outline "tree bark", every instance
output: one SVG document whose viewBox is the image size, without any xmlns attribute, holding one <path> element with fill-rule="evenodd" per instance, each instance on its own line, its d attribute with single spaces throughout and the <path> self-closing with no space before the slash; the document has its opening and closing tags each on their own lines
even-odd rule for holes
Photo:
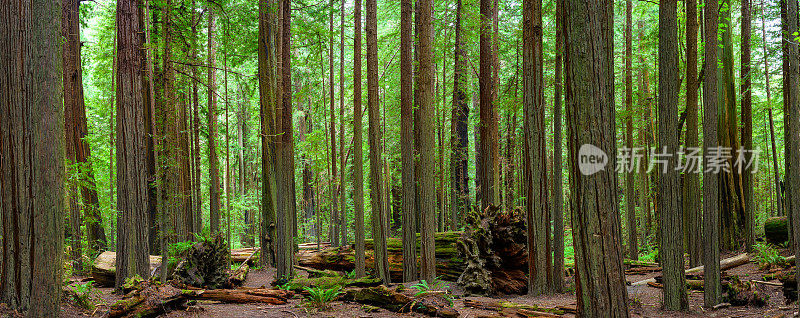
<svg viewBox="0 0 800 318">
<path fill-rule="evenodd" d="M 117 106 L 117 141 L 116 145 L 117 179 L 117 207 L 118 211 L 117 230 L 118 234 L 116 252 L 121 256 L 116 259 L 117 273 L 115 287 L 120 288 L 128 277 L 138 276 L 149 279 L 148 234 L 147 226 L 148 222 L 147 210 L 148 204 L 148 182 L 146 172 L 146 137 L 142 128 L 147 120 L 143 111 L 146 104 L 144 93 L 145 58 L 141 50 L 143 45 L 142 18 L 138 2 L 134 0 L 117 0 L 117 43 L 118 47 L 117 90 L 116 102 Z"/>
<path fill-rule="evenodd" d="M 480 183 L 480 210 L 496 203 L 495 199 L 497 184 L 495 168 L 497 159 L 494 155 L 492 143 L 496 142 L 491 132 L 496 125 L 496 119 L 494 113 L 494 102 L 493 98 L 494 84 L 492 71 L 493 67 L 492 58 L 492 0 L 480 0 L 480 71 L 479 75 L 480 105 L 480 122 L 479 126 L 480 136 L 480 150 L 481 156 L 479 173 L 476 177 Z"/>
<path fill-rule="evenodd" d="M 680 208 L 678 204 L 680 196 L 678 175 L 676 170 L 678 157 L 669 156 L 660 175 L 658 185 L 658 205 L 659 209 L 661 233 L 660 244 L 660 258 L 663 269 L 663 301 L 665 310 L 688 310 L 688 299 L 685 287 L 682 230 L 683 223 Z M 680 83 L 679 74 L 677 23 L 677 0 L 661 0 L 659 8 L 659 81 L 658 109 L 659 113 L 658 152 L 676 153 L 678 149 L 678 141 L 679 137 L 676 129 L 678 118 L 678 111 L 677 107 Z"/>
<path fill-rule="evenodd" d="M 345 108 L 344 101 L 344 89 L 345 85 L 344 74 L 344 64 L 345 60 L 344 53 L 344 32 L 345 12 L 344 8 L 345 4 L 345 0 L 341 0 L 340 15 L 340 75 L 339 79 L 340 85 L 340 103 L 339 112 L 340 124 L 339 137 L 340 143 L 339 147 L 340 159 L 339 191 L 340 211 L 340 218 L 337 220 L 340 224 L 341 242 L 342 246 L 347 244 L 347 217 L 345 202 L 345 172 L 346 156 L 344 151 L 345 145 L 345 133 L 344 129 L 345 125 L 344 112 Z"/>
<path fill-rule="evenodd" d="M 564 253 L 565 249 L 564 238 L 564 217 L 562 209 L 563 203 L 563 190 L 562 153 L 563 149 L 562 136 L 562 92 L 563 82 L 562 75 L 563 71 L 562 67 L 564 62 L 563 55 L 564 50 L 563 21 L 563 0 L 556 0 L 556 42 L 555 65 L 554 101 L 553 124 L 553 179 L 552 198 L 551 204 L 553 224 L 553 270 L 552 287 L 554 292 L 559 293 L 563 292 L 564 288 Z"/>
<path fill-rule="evenodd" d="M 281 99 L 281 105 L 280 116 L 276 116 L 281 123 L 278 130 L 280 140 L 278 144 L 278 175 L 277 179 L 278 195 L 276 249 L 277 277 L 286 278 L 292 276 L 292 267 L 294 255 L 293 230 L 294 223 L 292 219 L 294 215 L 295 198 L 294 183 L 294 158 L 292 108 L 291 55 L 291 0 L 282 0 L 280 11 L 281 15 L 281 42 L 279 46 L 281 50 L 281 82 L 278 89 L 282 90 Z"/>
<path fill-rule="evenodd" d="M 468 130 L 467 123 L 469 111 L 466 92 L 464 88 L 467 84 L 466 67 L 466 62 L 461 31 L 462 25 L 462 0 L 456 0 L 455 44 L 454 55 L 453 90 L 453 103 L 451 117 L 451 185 L 452 193 L 451 218 L 451 230 L 455 230 L 459 227 L 460 216 L 466 214 L 469 199 L 468 170 Z"/>
<path fill-rule="evenodd" d="M 774 183 L 777 200 L 777 216 L 783 216 L 783 197 L 780 184 L 780 174 L 777 159 L 777 151 L 775 141 L 774 124 L 772 111 L 770 79 L 769 54 L 767 48 L 767 41 L 765 17 L 767 14 L 765 10 L 764 2 L 762 1 L 761 5 L 762 13 L 761 17 L 762 27 L 762 44 L 764 60 L 764 68 L 765 86 L 768 109 L 769 113 L 770 137 L 772 153 L 774 176 Z"/>
<path fill-rule="evenodd" d="M 433 37 L 433 5 L 432 0 L 419 0 L 418 42 L 419 56 L 419 71 L 416 75 L 416 81 L 419 88 L 419 95 L 420 99 L 417 105 L 420 116 L 420 126 L 416 127 L 420 134 L 420 146 L 418 150 L 420 159 L 420 167 L 421 175 L 417 176 L 419 183 L 419 203 L 421 220 L 421 251 L 420 278 L 430 282 L 434 281 L 436 277 L 434 235 L 436 231 L 436 205 L 435 138 L 434 127 L 435 123 L 434 84 L 435 65 L 433 61 L 432 45 Z"/>
<path fill-rule="evenodd" d="M 703 233 L 703 262 L 706 266 L 704 278 L 704 305 L 709 308 L 721 303 L 721 293 L 719 261 L 720 257 L 719 244 L 719 175 L 705 169 L 703 175 Z M 704 153 L 709 153 L 710 149 L 719 146 L 717 137 L 718 87 L 717 76 L 718 71 L 716 67 L 710 66 L 705 69 L 705 78 L 703 84 L 703 141 Z M 717 0 L 707 0 L 704 9 L 704 35 L 705 47 L 717 48 L 717 32 L 719 17 Z M 704 50 L 705 61 L 717 61 L 717 49 Z M 706 167 L 708 163 L 707 156 L 703 163 Z"/>
<path fill-rule="evenodd" d="M 800 139 L 797 134 L 800 130 L 800 88 L 800 77 L 798 73 L 800 65 L 800 55 L 797 42 L 793 40 L 794 33 L 798 31 L 798 19 L 788 17 L 798 17 L 798 2 L 782 0 L 782 8 L 785 13 L 782 17 L 782 25 L 784 25 L 783 43 L 784 49 L 784 67 L 783 72 L 786 83 L 784 87 L 789 89 L 784 93 L 784 111 L 786 123 L 785 130 L 786 192 L 786 212 L 792 225 L 791 233 L 795 255 L 800 255 L 800 226 L 797 222 L 800 218 L 800 205 L 797 201 L 800 196 L 800 185 L 796 184 L 800 181 Z M 796 277 L 800 278 L 800 272 L 796 272 Z M 800 279 L 797 279 L 799 285 Z"/>
<path fill-rule="evenodd" d="M 216 70 L 215 66 L 216 62 L 215 23 L 214 9 L 210 3 L 207 7 L 208 15 L 208 75 L 208 95 L 207 99 L 208 103 L 208 151 L 209 171 L 210 221 L 211 234 L 220 232 L 220 188 L 219 171 L 217 155 L 217 97 Z"/>
<path fill-rule="evenodd" d="M 61 295 L 64 216 L 64 116 L 61 55 L 61 2 L 27 0 L 5 3 L 0 8 L 0 72 L 3 76 L 3 85 L 0 89 L 0 166 L 0 211 L 3 238 L 1 247 L 2 257 L 0 264 L 0 302 L 6 303 L 10 309 L 26 313 L 28 317 L 42 317 L 53 316 L 60 312 L 59 301 Z"/>
<path fill-rule="evenodd" d="M 365 241 L 363 179 L 362 122 L 362 77 L 361 72 L 362 68 L 361 53 L 362 36 L 361 27 L 361 0 L 355 0 L 354 9 L 354 71 L 353 75 L 354 85 L 354 98 L 353 102 L 354 114 L 353 128 L 354 130 L 353 145 L 354 149 L 353 168 L 354 172 L 354 186 L 353 194 L 354 198 L 355 230 L 355 265 L 356 277 L 359 278 L 366 275 L 364 254 L 365 246 L 364 248 Z"/>
<path fill-rule="evenodd" d="M 526 198 L 525 206 L 528 226 L 528 257 L 529 293 L 533 295 L 539 295 L 548 291 L 547 272 L 551 266 L 547 260 L 547 247 L 549 238 L 546 234 L 546 227 L 550 227 L 546 220 L 548 211 L 547 204 L 548 200 L 545 137 L 544 114 L 544 96 L 542 34 L 542 5 L 540 0 L 530 0 L 523 3 L 523 87 L 524 133 L 525 138 L 524 147 L 525 158 L 524 163 Z"/>
<path fill-rule="evenodd" d="M 578 172 L 579 157 L 578 148 L 586 144 L 594 145 L 607 154 L 616 155 L 616 137 L 614 99 L 613 46 L 613 3 L 609 1 L 591 1 L 569 0 L 564 9 L 566 13 L 567 81 L 570 162 L 571 166 L 571 196 L 573 233 L 575 249 L 577 308 L 579 317 L 628 317 L 626 289 L 622 261 L 623 257 L 620 241 L 621 227 L 617 205 L 617 178 L 613 169 L 606 169 L 589 176 Z M 608 163 L 610 167 L 614 167 L 614 160 L 612 156 Z"/>
<path fill-rule="evenodd" d="M 262 267 L 268 265 L 275 265 L 275 240 L 276 198 L 275 167 L 276 161 L 275 156 L 275 111 L 280 102 L 277 93 L 276 80 L 276 48 L 275 44 L 276 28 L 275 24 L 278 4 L 273 0 L 259 0 L 259 35 L 258 60 L 260 123 L 261 131 L 260 135 L 261 149 L 261 176 L 262 180 L 261 205 L 262 220 L 260 232 L 260 242 L 263 255 L 260 259 Z"/>
<path fill-rule="evenodd" d="M 625 37 L 625 101 L 626 113 L 625 124 L 626 128 L 625 138 L 626 146 L 629 150 L 633 150 L 633 111 L 632 107 L 633 99 L 632 64 L 632 0 L 626 0 Z M 627 247 L 627 255 L 629 259 L 638 260 L 637 229 L 634 188 L 635 171 L 626 171 L 626 187 L 625 198 L 627 229 L 628 234 Z"/>
<path fill-rule="evenodd" d="M 328 51 L 329 65 L 330 99 L 330 126 L 329 126 L 331 137 L 330 141 L 331 163 L 331 205 L 332 203 L 330 225 L 332 229 L 330 235 L 330 239 L 333 246 L 339 246 L 339 224 L 338 219 L 340 214 L 338 204 L 338 183 L 337 154 L 336 117 L 335 106 L 334 76 L 333 35 L 334 31 L 333 24 L 333 9 L 334 0 L 330 0 L 329 19 L 329 42 Z"/>
<path fill-rule="evenodd" d="M 742 146 L 746 150 L 753 150 L 753 144 L 752 99 L 751 82 L 751 22 L 751 0 L 741 0 L 741 71 L 740 75 L 741 87 L 741 94 Z M 752 251 L 755 240 L 755 210 L 753 204 L 753 176 L 751 167 L 739 170 L 742 180 L 742 191 L 744 203 L 745 247 L 748 251 Z M 749 159 L 752 156 L 744 156 Z"/>
<path fill-rule="evenodd" d="M 699 144 L 698 127 L 698 96 L 699 82 L 697 72 L 698 48 L 697 40 L 698 36 L 697 0 L 686 0 L 686 85 L 687 89 L 686 96 L 686 131 L 685 144 L 687 149 L 697 148 Z M 699 174 L 691 172 L 684 175 L 682 206 L 684 219 L 685 249 L 689 255 L 689 265 L 693 267 L 701 264 L 702 255 L 701 248 L 701 223 L 702 217 L 701 213 L 700 186 Z"/>
<path fill-rule="evenodd" d="M 390 283 L 386 245 L 386 241 L 388 234 L 388 227 L 386 215 L 386 206 L 383 201 L 385 197 L 383 187 L 383 176 L 381 172 L 382 156 L 380 144 L 382 134 L 379 124 L 378 66 L 377 51 L 377 0 L 367 0 L 366 4 L 367 10 L 366 24 L 367 42 L 367 66 L 368 88 L 369 141 L 370 155 L 370 168 L 371 192 L 370 197 L 372 209 L 372 231 L 376 244 L 375 252 L 377 276 L 386 283 Z"/>
<path fill-rule="evenodd" d="M 415 155 L 413 126 L 414 120 L 412 93 L 413 88 L 412 54 L 412 21 L 413 9 L 411 0 L 403 0 L 401 4 L 401 83 L 400 99 L 401 107 L 401 134 L 402 188 L 402 220 L 403 255 L 404 259 L 416 259 L 416 251 L 414 247 L 415 233 L 415 211 L 416 205 L 415 201 L 416 181 L 414 175 L 414 159 Z M 418 280 L 418 274 L 415 262 L 405 262 L 403 269 L 403 281 L 408 282 Z"/>
</svg>

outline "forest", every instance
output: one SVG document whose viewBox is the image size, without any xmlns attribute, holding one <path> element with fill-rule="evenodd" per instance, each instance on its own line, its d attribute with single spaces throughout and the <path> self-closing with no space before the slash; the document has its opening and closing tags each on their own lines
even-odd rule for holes
<svg viewBox="0 0 800 318">
<path fill-rule="evenodd" d="M 799 0 L 15 0 L 0 5 L 0 317 L 795 317 L 799 313 L 796 257 L 800 250 L 800 6 Z"/>
</svg>

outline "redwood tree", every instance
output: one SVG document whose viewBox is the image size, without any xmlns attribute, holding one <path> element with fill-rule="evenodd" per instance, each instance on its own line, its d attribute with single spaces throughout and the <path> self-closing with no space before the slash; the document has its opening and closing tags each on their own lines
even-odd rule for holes
<svg viewBox="0 0 800 318">
<path fill-rule="evenodd" d="M 353 120 L 354 132 L 353 142 L 354 152 L 353 164 L 354 170 L 354 186 L 353 194 L 354 198 L 355 226 L 355 271 L 356 277 L 361 277 L 365 276 L 365 259 L 364 255 L 365 245 L 365 239 L 363 189 L 363 164 L 362 160 L 363 156 L 362 143 L 363 138 L 362 125 L 362 85 L 361 72 L 362 68 L 361 57 L 362 32 L 361 25 L 361 0 L 355 0 L 354 9 L 354 71 L 353 75 L 354 85 L 354 98 L 353 102 L 354 114 L 354 122 Z"/>
<path fill-rule="evenodd" d="M 141 49 L 144 42 L 138 0 L 117 0 L 117 48 L 118 64 L 116 77 L 117 81 L 116 103 L 117 107 L 116 128 L 117 206 L 118 210 L 116 256 L 116 275 L 115 288 L 121 288 L 127 278 L 137 276 L 144 278 L 150 276 L 148 252 L 149 248 L 147 226 L 148 182 L 146 172 L 146 138 L 144 129 L 146 120 L 144 110 L 146 103 L 144 92 L 145 57 Z"/>
<path fill-rule="evenodd" d="M 705 266 L 704 275 L 704 306 L 713 307 L 721 302 L 721 293 L 719 259 L 720 259 L 719 242 L 719 204 L 717 199 L 719 194 L 719 175 L 705 169 L 703 175 L 703 231 L 703 262 Z M 717 75 L 718 71 L 716 67 L 706 67 L 705 72 L 705 78 L 703 84 L 703 139 L 704 153 L 709 153 L 709 150 L 719 146 L 717 135 L 718 89 Z M 718 0 L 707 0 L 704 9 L 704 39 L 706 48 L 717 48 L 717 26 L 719 21 Z M 717 50 L 711 49 L 704 52 L 704 61 L 717 61 Z M 707 156 L 704 156 L 704 167 L 708 164 Z"/>
<path fill-rule="evenodd" d="M 469 112 L 465 87 L 467 83 L 466 68 L 466 60 L 462 35 L 462 0 L 456 0 L 455 23 L 455 37 L 452 110 L 451 115 L 451 188 L 452 192 L 451 217 L 451 230 L 456 230 L 459 224 L 460 216 L 466 214 L 469 205 L 468 164 L 468 129 L 467 124 Z"/>
<path fill-rule="evenodd" d="M 62 102 L 61 45 L 60 2 L 47 0 L 23 0 L 3 3 L 0 7 L 0 62 L 0 73 L 4 77 L 0 91 L 0 193 L 0 222 L 3 226 L 0 268 L 0 302 L 6 303 L 11 311 L 26 312 L 28 318 L 58 316 L 62 281 L 64 194 L 64 108 Z"/>
<path fill-rule="evenodd" d="M 543 35 L 542 24 L 542 0 L 528 0 L 523 3 L 523 96 L 524 122 L 524 148 L 525 158 L 524 163 L 526 198 L 525 206 L 528 226 L 528 273 L 530 277 L 528 287 L 530 294 L 537 295 L 547 292 L 547 272 L 550 266 L 547 261 L 549 238 L 545 230 L 549 225 L 546 221 L 548 211 L 547 207 L 548 199 L 546 155 L 545 142 L 544 105 L 543 55 L 542 48 Z"/>
<path fill-rule="evenodd" d="M 609 0 L 590 1 L 568 0 L 564 8 L 566 15 L 565 42 L 567 46 L 567 112 L 569 137 L 572 220 L 575 250 L 577 307 L 579 317 L 628 317 L 626 288 L 622 262 L 623 258 L 620 241 L 621 229 L 617 203 L 617 178 L 614 169 L 607 168 L 589 176 L 579 172 L 579 148 L 587 144 L 593 145 L 609 155 L 607 165 L 612 168 L 615 164 L 616 142 L 613 65 L 613 2 Z"/>
<path fill-rule="evenodd" d="M 366 20 L 368 101 L 369 135 L 368 141 L 369 145 L 371 192 L 370 196 L 371 204 L 372 233 L 374 241 L 375 261 L 376 266 L 375 271 L 376 275 L 386 284 L 390 283 L 389 268 L 386 242 L 388 234 L 388 224 L 383 183 L 384 176 L 381 170 L 383 160 L 381 149 L 382 132 L 380 128 L 379 112 L 377 38 L 377 0 L 366 0 L 367 13 Z"/>
<path fill-rule="evenodd" d="M 417 259 L 416 253 L 415 212 L 416 181 L 414 175 L 415 170 L 414 163 L 414 134 L 413 127 L 414 119 L 412 93 L 413 80 L 412 61 L 412 16 L 413 9 L 411 0 L 402 0 L 401 5 L 401 55 L 400 59 L 401 67 L 400 84 L 401 130 L 402 190 L 402 223 L 403 259 Z M 413 262 L 403 262 L 403 279 L 406 282 L 418 280 L 416 261 Z"/>
<path fill-rule="evenodd" d="M 678 157 L 670 155 L 658 179 L 658 203 L 660 219 L 660 258 L 663 269 L 663 301 L 665 310 L 688 310 L 688 301 L 685 285 L 682 231 L 683 222 L 678 204 L 680 195 L 678 177 L 676 169 Z M 661 0 L 659 6 L 659 83 L 658 106 L 659 117 L 658 124 L 658 152 L 675 153 L 678 149 L 678 135 L 675 128 L 678 123 L 678 111 L 677 107 L 680 83 L 679 74 L 677 23 L 677 0 Z"/>
</svg>

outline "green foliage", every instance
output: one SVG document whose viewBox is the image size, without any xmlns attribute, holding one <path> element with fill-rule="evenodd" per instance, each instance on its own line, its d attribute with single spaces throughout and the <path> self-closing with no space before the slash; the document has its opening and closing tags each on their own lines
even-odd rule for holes
<svg viewBox="0 0 800 318">
<path fill-rule="evenodd" d="M 453 296 L 449 289 L 449 285 L 445 282 L 438 279 L 434 279 L 433 281 L 429 283 L 425 280 L 422 280 L 418 283 L 412 285 L 411 288 L 416 289 L 417 291 L 414 296 L 419 297 L 424 296 L 430 294 L 441 294 L 448 302 L 452 307 L 453 301 Z"/>
<path fill-rule="evenodd" d="M 759 265 L 763 269 L 774 267 L 782 267 L 787 265 L 785 257 L 781 256 L 777 248 L 773 245 L 769 243 L 763 242 L 757 242 L 754 246 L 754 252 L 753 258 Z"/>
<path fill-rule="evenodd" d="M 308 293 L 307 299 L 312 307 L 325 310 L 330 308 L 330 303 L 338 297 L 341 293 L 341 289 L 337 286 L 332 288 L 306 287 L 305 289 Z"/>
<path fill-rule="evenodd" d="M 168 263 L 171 268 L 175 268 L 178 264 L 182 257 L 196 242 L 190 241 L 171 243 L 168 246 L 168 253 L 169 257 L 168 259 Z"/>
<path fill-rule="evenodd" d="M 80 307 L 87 310 L 94 310 L 95 306 L 92 300 L 99 292 L 94 289 L 93 285 L 94 281 L 89 281 L 83 284 L 77 284 L 69 286 L 68 288 L 71 292 L 68 293 L 71 297 L 74 302 Z"/>
</svg>

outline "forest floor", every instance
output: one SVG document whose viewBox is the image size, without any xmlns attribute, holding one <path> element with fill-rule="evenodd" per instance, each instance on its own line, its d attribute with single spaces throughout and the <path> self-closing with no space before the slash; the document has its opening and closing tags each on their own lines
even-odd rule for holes
<svg viewBox="0 0 800 318">
<path fill-rule="evenodd" d="M 373 312 L 366 312 L 361 304 L 338 301 L 332 302 L 329 310 L 322 311 L 309 307 L 301 296 L 296 296 L 286 305 L 234 304 L 206 301 L 202 301 L 185 311 L 172 311 L 164 317 L 280 317 L 293 318 L 306 317 L 347 318 L 424 317 L 428 316 L 415 313 L 395 313 L 381 309 Z M 702 291 L 689 291 L 690 312 L 667 312 L 660 309 L 662 290 L 645 285 L 634 287 L 628 285 L 630 317 L 794 317 L 797 313 L 797 305 L 786 305 L 781 287 L 768 285 L 763 286 L 769 296 L 766 307 L 745 306 L 740 308 L 735 306 L 714 310 L 702 309 L 703 297 Z M 494 314 L 490 311 L 464 307 L 464 300 L 496 301 L 501 300 L 515 303 L 551 307 L 561 306 L 574 307 L 576 303 L 574 284 L 570 276 L 567 283 L 568 293 L 535 297 L 524 295 L 500 296 L 492 298 L 484 297 L 460 297 L 463 292 L 453 281 L 448 283 L 456 297 L 453 307 L 460 312 L 461 317 L 477 317 Z M 96 310 L 88 312 L 66 302 L 62 306 L 61 317 L 101 317 L 112 303 L 121 298 L 113 293 L 111 288 L 96 288 L 95 301 L 99 303 Z M 269 286 L 274 278 L 274 269 L 258 269 L 250 272 L 244 286 L 251 287 Z M 764 273 L 753 262 L 725 271 L 730 275 L 739 275 L 742 280 L 761 280 Z M 660 275 L 660 271 L 644 275 L 629 275 L 625 278 L 631 283 Z M 75 277 L 73 281 L 79 281 L 83 277 Z M 410 288 L 412 282 L 405 285 Z M 574 317 L 568 314 L 564 317 Z"/>
</svg>

